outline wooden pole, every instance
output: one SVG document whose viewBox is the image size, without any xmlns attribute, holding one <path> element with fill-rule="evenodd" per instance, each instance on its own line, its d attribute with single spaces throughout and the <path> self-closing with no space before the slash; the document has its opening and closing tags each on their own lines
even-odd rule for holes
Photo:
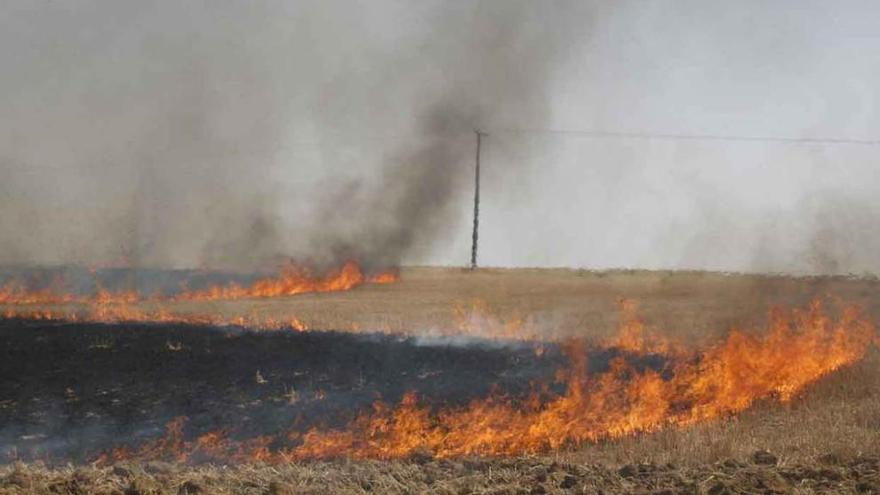
<svg viewBox="0 0 880 495">
<path fill-rule="evenodd" d="M 471 262 L 470 269 L 473 270 L 477 268 L 478 236 L 479 218 L 480 184 L 480 170 L 481 144 L 482 138 L 485 134 L 476 129 L 476 132 L 475 178 L 473 228 L 472 239 Z"/>
</svg>

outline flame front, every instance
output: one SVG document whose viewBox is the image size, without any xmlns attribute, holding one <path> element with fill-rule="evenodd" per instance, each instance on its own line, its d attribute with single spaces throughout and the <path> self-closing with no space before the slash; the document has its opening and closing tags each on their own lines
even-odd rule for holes
<svg viewBox="0 0 880 495">
<path fill-rule="evenodd" d="M 260 318 L 253 315 L 239 315 L 231 317 L 209 314 L 174 314 L 161 305 L 169 302 L 206 301 L 283 297 L 311 293 L 347 291 L 364 284 L 387 284 L 400 280 L 396 268 L 367 276 L 356 261 L 348 261 L 340 267 L 321 275 L 314 275 L 309 269 L 293 264 L 284 265 L 277 276 L 262 278 L 248 285 L 232 283 L 211 286 L 205 289 L 184 291 L 172 296 L 157 294 L 146 298 L 136 291 L 110 291 L 98 284 L 96 292 L 90 295 L 78 295 L 62 291 L 63 282 L 56 278 L 46 289 L 28 290 L 23 284 L 11 280 L 0 287 L 0 306 L 6 306 L 0 314 L 7 318 L 84 321 L 107 323 L 130 322 L 152 322 L 218 325 L 236 325 L 257 329 L 269 329 L 290 328 L 300 331 L 308 330 L 308 325 L 295 316 L 286 319 Z M 47 309 L 40 306 L 80 305 L 83 311 L 72 311 L 68 309 Z M 149 310 L 138 306 L 142 302 L 158 303 L 159 309 Z"/>
<path fill-rule="evenodd" d="M 594 377 L 587 376 L 582 346 L 570 346 L 571 366 L 567 374 L 567 390 L 565 394 L 547 401 L 531 400 L 519 405 L 494 397 L 475 401 L 467 407 L 430 414 L 428 408 L 419 406 L 412 396 L 407 396 L 397 408 L 378 407 L 371 415 L 360 418 L 343 430 L 311 430 L 305 436 L 301 446 L 287 453 L 294 458 L 324 458 L 345 455 L 357 458 L 395 458 L 422 451 L 441 457 L 468 455 L 510 455 L 542 452 L 566 446 L 660 429 L 667 426 L 681 426 L 743 411 L 759 399 L 776 397 L 783 402 L 789 401 L 808 384 L 837 369 L 861 359 L 871 343 L 875 332 L 872 325 L 854 308 L 846 309 L 838 322 L 832 322 L 817 301 L 804 311 L 774 311 L 769 331 L 763 337 L 733 330 L 724 341 L 692 357 L 677 359 L 669 379 L 652 370 L 638 371 L 619 358 L 612 361 L 609 371 Z M 339 445 L 343 437 L 350 441 L 344 446 Z"/>
<path fill-rule="evenodd" d="M 258 280 L 248 286 L 243 286 L 233 283 L 226 285 L 213 286 L 205 290 L 191 291 L 186 291 L 177 295 L 173 299 L 181 301 L 188 301 L 219 300 L 291 296 L 305 293 L 346 291 L 363 284 L 368 281 L 361 268 L 355 261 L 349 261 L 339 268 L 332 271 L 324 276 L 315 276 L 308 270 L 297 265 L 289 264 L 283 266 L 279 275 Z M 389 271 L 390 282 L 397 279 Z"/>
<path fill-rule="evenodd" d="M 571 365 L 561 374 L 567 385 L 564 394 L 535 393 L 525 400 L 513 401 L 497 394 L 474 401 L 465 407 L 435 410 L 420 402 L 415 392 L 407 393 L 396 407 L 380 402 L 341 429 L 315 428 L 235 443 L 216 431 L 189 442 L 184 441 L 175 422 L 169 429 L 169 437 L 149 443 L 140 449 L 108 453 L 104 460 L 128 457 L 191 459 L 200 458 L 286 462 L 303 459 L 358 458 L 394 459 L 422 453 L 442 458 L 469 455 L 512 455 L 537 453 L 671 427 L 681 427 L 741 412 L 759 400 L 775 398 L 788 403 L 808 385 L 831 372 L 862 359 L 875 337 L 875 328 L 856 307 L 847 307 L 836 321 L 827 315 L 818 301 L 805 309 L 792 311 L 774 310 L 766 330 L 757 334 L 733 329 L 724 340 L 699 352 L 676 351 L 666 355 L 669 364 L 663 373 L 650 369 L 639 370 L 622 357 L 613 358 L 607 372 L 591 375 L 587 372 L 585 345 L 577 340 L 565 344 Z M 632 319 L 623 318 L 621 342 L 631 342 Z M 268 448 L 287 442 L 289 447 Z"/>
</svg>

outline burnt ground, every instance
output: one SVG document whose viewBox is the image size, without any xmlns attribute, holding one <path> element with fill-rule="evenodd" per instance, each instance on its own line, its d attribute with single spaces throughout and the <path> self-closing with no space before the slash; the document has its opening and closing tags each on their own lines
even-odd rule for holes
<svg viewBox="0 0 880 495">
<path fill-rule="evenodd" d="M 378 399 L 395 404 L 406 391 L 416 391 L 423 402 L 433 405 L 462 404 L 491 392 L 507 394 L 514 399 L 528 395 L 536 383 L 553 383 L 554 373 L 567 362 L 557 347 L 547 345 L 539 358 L 532 344 L 471 341 L 426 341 L 382 335 L 358 335 L 345 333 L 280 331 L 256 333 L 239 329 L 182 325 L 132 324 L 116 325 L 0 320 L 0 450 L 14 458 L 85 461 L 114 446 L 136 444 L 161 436 L 170 419 L 187 416 L 185 433 L 189 438 L 222 428 L 234 438 L 249 438 L 317 425 L 338 427 Z M 588 358 L 592 371 L 602 371 L 615 350 L 594 350 Z M 639 358 L 644 366 L 662 367 L 660 357 Z"/>
</svg>

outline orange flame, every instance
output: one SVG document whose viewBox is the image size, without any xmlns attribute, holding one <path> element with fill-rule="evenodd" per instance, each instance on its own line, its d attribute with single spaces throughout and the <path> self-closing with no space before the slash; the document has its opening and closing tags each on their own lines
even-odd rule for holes
<svg viewBox="0 0 880 495">
<path fill-rule="evenodd" d="M 827 315 L 818 300 L 803 310 L 773 310 L 767 330 L 759 334 L 732 330 L 726 339 L 700 352 L 668 354 L 670 373 L 637 369 L 621 357 L 613 359 L 607 371 L 593 376 L 587 373 L 585 346 L 580 341 L 566 344 L 571 366 L 562 374 L 567 386 L 564 394 L 535 393 L 524 401 L 513 401 L 497 394 L 471 402 L 467 407 L 435 410 L 420 403 L 415 393 L 407 393 L 396 407 L 379 402 L 344 428 L 292 431 L 277 438 L 299 443 L 294 447 L 271 450 L 266 436 L 251 442 L 238 443 L 219 438 L 211 444 L 222 446 L 211 451 L 215 458 L 288 462 L 302 459 L 359 458 L 393 459 L 423 453 L 442 458 L 469 455 L 516 455 L 543 452 L 586 443 L 711 420 L 741 412 L 759 400 L 775 398 L 784 403 L 792 400 L 807 386 L 833 371 L 862 359 L 876 336 L 875 328 L 856 307 L 846 307 L 836 321 Z M 110 453 L 111 460 L 126 457 L 150 458 L 158 451 L 165 457 L 186 458 L 203 449 L 203 441 L 185 442 L 179 438 L 180 427 L 173 423 L 165 439 L 154 441 L 137 450 Z M 624 317 L 621 342 L 629 342 L 627 321 Z"/>
<path fill-rule="evenodd" d="M 388 284 L 397 282 L 399 279 L 399 269 L 390 269 L 371 276 L 367 278 L 367 283 L 378 284 Z"/>
<path fill-rule="evenodd" d="M 518 405 L 495 397 L 475 401 L 465 408 L 431 414 L 429 408 L 418 405 L 413 396 L 407 396 L 396 409 L 379 405 L 371 415 L 360 418 L 343 430 L 313 430 L 307 433 L 301 446 L 289 453 L 295 458 L 336 457 L 340 451 L 351 457 L 394 458 L 422 451 L 441 457 L 475 454 L 487 455 L 535 453 L 570 445 L 654 430 L 670 425 L 685 425 L 743 411 L 758 399 L 777 397 L 783 402 L 789 401 L 806 386 L 832 371 L 861 359 L 871 343 L 875 333 L 874 327 L 854 308 L 847 308 L 838 322 L 832 322 L 816 301 L 806 310 L 789 313 L 774 310 L 768 334 L 760 337 L 733 330 L 726 340 L 700 353 L 697 359 L 680 359 L 676 365 L 671 378 L 665 379 L 654 370 L 638 371 L 619 358 L 613 361 L 609 371 L 596 377 L 587 377 L 584 356 L 573 355 L 566 393 L 539 406 Z M 351 439 L 345 446 L 340 446 L 341 438 Z"/>
<path fill-rule="evenodd" d="M 324 276 L 316 276 L 312 274 L 305 268 L 290 264 L 284 266 L 278 276 L 261 279 L 248 286 L 244 286 L 234 283 L 223 286 L 214 286 L 204 290 L 186 291 L 174 297 L 175 301 L 259 298 L 297 295 L 302 293 L 344 291 L 352 289 L 367 282 L 380 283 L 389 283 L 397 280 L 397 275 L 393 272 L 386 272 L 369 278 L 365 276 L 360 266 L 355 261 L 348 261 L 340 268 L 332 271 Z"/>
<path fill-rule="evenodd" d="M 171 297 L 156 295 L 154 300 L 193 301 L 277 297 L 319 292 L 347 291 L 366 283 L 377 284 L 387 284 L 399 281 L 399 274 L 396 269 L 388 270 L 369 276 L 365 275 L 359 264 L 354 261 L 349 261 L 339 267 L 322 276 L 313 275 L 307 268 L 290 263 L 281 267 L 280 272 L 277 276 L 264 278 L 245 286 L 235 283 L 224 285 L 215 285 L 199 290 L 187 290 Z M 58 291 L 61 281 L 56 279 L 48 288 L 36 290 L 28 290 L 20 282 L 10 281 L 0 287 L 0 305 L 26 305 L 75 303 L 97 305 L 126 303 L 130 305 L 146 299 L 136 291 L 113 292 L 105 289 L 99 285 L 96 293 L 89 296 L 79 296 Z"/>
<path fill-rule="evenodd" d="M 8 305 L 19 304 L 62 304 L 76 301 L 76 297 L 71 294 L 58 293 L 54 286 L 60 285 L 60 279 L 56 279 L 50 286 L 44 289 L 34 290 L 28 290 L 21 284 L 15 281 L 8 281 L 0 287 L 0 304 Z"/>
<path fill-rule="evenodd" d="M 397 270 L 390 270 L 367 277 L 356 262 L 350 261 L 323 276 L 314 276 L 306 269 L 290 264 L 284 266 L 278 276 L 263 278 L 246 287 L 237 284 L 215 285 L 203 290 L 186 291 L 170 297 L 158 294 L 148 299 L 143 297 L 136 291 L 113 292 L 99 285 L 96 294 L 82 296 L 61 292 L 56 288 L 63 285 L 60 280 L 56 280 L 46 289 L 28 290 L 21 283 L 10 281 L 0 287 L 0 305 L 3 317 L 41 320 L 61 320 L 109 323 L 128 322 L 151 322 L 217 325 L 235 325 L 261 330 L 274 330 L 288 328 L 299 331 L 306 331 L 310 326 L 296 316 L 285 319 L 239 315 L 230 317 L 222 317 L 218 315 L 175 314 L 160 306 L 166 302 L 193 301 L 291 296 L 312 292 L 347 291 L 365 283 L 376 284 L 386 284 L 400 280 Z M 146 310 L 136 305 L 147 300 L 160 305 L 158 310 Z M 78 305 L 82 308 L 35 308 L 40 305 Z"/>
<path fill-rule="evenodd" d="M 630 299 L 621 298 L 618 302 L 621 318 L 617 336 L 609 342 L 609 346 L 635 353 L 648 353 L 667 354 L 677 352 L 681 353 L 685 352 L 682 346 L 678 346 L 657 332 L 651 333 L 637 313 L 638 302 Z"/>
</svg>

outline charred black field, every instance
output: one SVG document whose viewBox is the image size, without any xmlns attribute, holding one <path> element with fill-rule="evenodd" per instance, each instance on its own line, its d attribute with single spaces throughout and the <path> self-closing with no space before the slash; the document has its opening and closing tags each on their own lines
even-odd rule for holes
<svg viewBox="0 0 880 495">
<path fill-rule="evenodd" d="M 106 449 L 139 443 L 163 435 L 167 423 L 176 418 L 186 418 L 185 435 L 194 437 L 213 431 L 226 431 L 234 438 L 249 438 L 313 426 L 340 426 L 378 400 L 396 404 L 406 392 L 416 392 L 422 401 L 436 406 L 463 405 L 473 399 L 500 392 L 514 399 L 525 397 L 538 384 L 553 383 L 553 373 L 567 362 L 556 345 L 542 345 L 539 358 L 534 344 L 525 343 L 423 339 L 331 332 L 263 331 L 170 324 L 110 324 L 45 322 L 10 319 L 0 321 L 0 414 L 0 443 L 7 458 L 89 462 Z M 595 350 L 589 358 L 591 370 L 602 372 L 616 350 Z M 645 366 L 662 367 L 662 358 L 632 357 Z"/>
<path fill-rule="evenodd" d="M 458 402 L 486 394 L 491 386 L 501 386 L 515 394 L 526 392 L 529 381 L 552 376 L 554 359 L 535 361 L 531 348 L 521 348 L 432 344 L 420 345 L 412 340 L 381 336 L 362 336 L 330 332 L 255 332 L 194 326 L 138 324 L 118 325 L 30 322 L 19 320 L 0 321 L 0 338 L 4 343 L 0 367 L 0 396 L 2 400 L 3 447 L 7 454 L 53 458 L 85 460 L 108 448 L 163 435 L 165 424 L 176 417 L 188 417 L 187 428 L 193 436 L 222 428 L 246 436 L 275 433 L 304 422 L 346 420 L 378 398 L 397 402 L 405 391 L 414 390 L 433 401 Z"/>
</svg>

